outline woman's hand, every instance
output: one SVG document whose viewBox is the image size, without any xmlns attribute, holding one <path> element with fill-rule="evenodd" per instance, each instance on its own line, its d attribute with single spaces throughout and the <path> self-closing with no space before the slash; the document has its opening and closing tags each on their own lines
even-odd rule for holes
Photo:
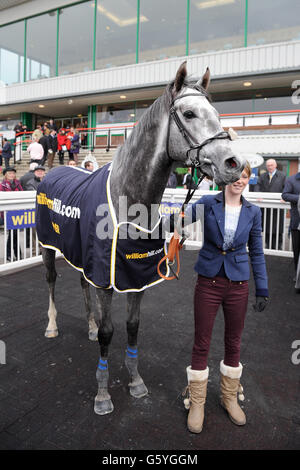
<svg viewBox="0 0 300 470">
<path fill-rule="evenodd" d="M 266 297 L 257 296 L 256 299 L 256 303 L 253 305 L 254 311 L 258 312 L 262 312 L 266 307 L 268 303 L 269 299 L 270 298 Z"/>
</svg>

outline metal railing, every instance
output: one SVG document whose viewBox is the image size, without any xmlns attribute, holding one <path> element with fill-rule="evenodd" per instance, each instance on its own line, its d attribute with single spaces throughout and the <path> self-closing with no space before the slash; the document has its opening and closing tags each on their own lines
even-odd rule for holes
<svg viewBox="0 0 300 470">
<path fill-rule="evenodd" d="M 25 191 L 23 192 L 0 192 L 0 211 L 4 220 L 4 224 L 0 229 L 0 275 L 35 265 L 42 262 L 38 241 L 36 236 L 34 219 L 36 191 Z M 282 201 L 279 193 L 249 193 L 244 195 L 248 200 L 262 208 L 263 212 L 263 230 L 262 235 L 265 254 L 289 257 L 293 257 L 291 241 L 289 234 L 289 212 L 290 204 Z M 166 204 L 168 208 L 167 212 L 177 211 L 185 198 L 186 190 L 178 188 L 165 190 L 162 202 Z M 187 249 L 198 249 L 202 246 L 203 238 L 201 223 L 197 222 L 189 227 L 190 238 L 184 243 Z M 203 191 L 197 190 L 190 203 L 196 202 L 203 194 L 216 194 L 218 191 Z M 276 247 L 272 247 L 271 237 L 267 241 L 267 234 L 272 226 L 275 231 L 274 242 Z M 10 228 L 12 222 L 15 228 Z M 10 253 L 10 260 L 7 258 Z"/>
<path fill-rule="evenodd" d="M 124 123 L 117 124 L 109 123 L 90 128 L 76 128 L 80 136 L 80 145 L 83 150 L 93 151 L 96 149 L 104 149 L 108 152 L 110 149 L 115 148 L 122 144 L 128 137 L 136 124 L 136 122 Z M 220 114 L 221 124 L 225 127 L 232 127 L 267 126 L 282 125 L 291 126 L 300 125 L 300 110 L 286 110 L 276 111 L 240 113 Z M 23 134 L 17 134 L 14 145 L 14 162 L 22 161 L 23 150 L 25 152 L 31 140 L 31 136 L 32 132 L 29 131 Z"/>
</svg>

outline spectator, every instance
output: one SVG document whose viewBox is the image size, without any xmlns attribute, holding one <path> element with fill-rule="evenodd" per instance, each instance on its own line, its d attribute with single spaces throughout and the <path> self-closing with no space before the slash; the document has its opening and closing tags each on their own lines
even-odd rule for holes
<svg viewBox="0 0 300 470">
<path fill-rule="evenodd" d="M 32 140 L 38 142 L 39 142 L 40 138 L 43 136 L 43 132 L 41 128 L 41 126 L 37 126 L 37 128 L 33 131 L 32 136 Z"/>
<path fill-rule="evenodd" d="M 77 166 L 75 161 L 73 160 L 69 160 L 68 162 L 68 166 L 75 166 L 76 167 Z"/>
<path fill-rule="evenodd" d="M 189 166 L 188 171 L 184 176 L 183 183 L 184 189 L 189 189 L 191 184 L 191 189 L 195 189 L 196 188 L 196 184 L 192 175 L 192 168 L 190 167 Z M 192 183 L 191 181 L 192 179 Z"/>
<path fill-rule="evenodd" d="M 48 166 L 50 170 L 53 166 L 53 162 L 55 157 L 55 155 L 58 149 L 58 143 L 56 131 L 53 129 L 52 129 L 48 138 Z"/>
<path fill-rule="evenodd" d="M 94 171 L 94 167 L 92 162 L 90 161 L 85 161 L 84 166 L 84 168 L 92 172 Z"/>
<path fill-rule="evenodd" d="M 198 189 L 203 190 L 210 190 L 211 185 L 212 187 L 213 182 L 206 177 L 202 180 L 202 181 L 198 187 Z"/>
<path fill-rule="evenodd" d="M 74 136 L 74 127 L 71 127 L 67 133 L 67 140 L 68 138 L 67 146 L 69 155 L 69 159 L 74 159 L 73 156 L 73 152 L 71 147 L 72 145 L 72 140 Z"/>
<path fill-rule="evenodd" d="M 287 178 L 285 184 L 282 194 L 282 199 L 285 201 L 290 202 L 291 206 L 290 217 L 290 226 L 292 241 L 293 255 L 294 259 L 295 273 L 297 270 L 297 266 L 299 257 L 300 249 L 300 232 L 298 228 L 300 222 L 300 218 L 297 207 L 300 191 L 300 172 Z"/>
<path fill-rule="evenodd" d="M 32 143 L 28 146 L 27 150 L 29 153 L 31 158 L 30 163 L 31 163 L 35 162 L 39 164 L 43 161 L 44 151 L 43 147 L 42 146 L 39 142 L 34 139 Z"/>
<path fill-rule="evenodd" d="M 81 145 L 84 147 L 88 146 L 87 145 L 87 132 L 82 132 L 81 135 Z M 88 122 L 85 120 L 82 126 L 83 129 L 87 129 L 88 127 Z"/>
<path fill-rule="evenodd" d="M 11 143 L 6 139 L 8 138 L 3 138 L 3 142 L 4 144 L 2 149 L 1 160 L 1 166 L 2 164 L 2 160 L 4 157 L 5 167 L 8 168 L 9 166 L 9 161 L 12 156 Z"/>
<path fill-rule="evenodd" d="M 41 165 L 38 165 L 34 170 L 34 176 L 27 184 L 27 190 L 34 190 L 36 191 L 39 184 L 43 179 L 45 175 L 45 167 Z"/>
<path fill-rule="evenodd" d="M 80 149 L 80 143 L 79 134 L 77 130 L 75 130 L 74 133 L 74 135 L 71 141 L 70 155 L 70 159 L 75 160 L 77 166 L 78 162 L 78 156 Z M 72 154 L 72 158 L 71 156 Z"/>
<path fill-rule="evenodd" d="M 31 162 L 29 171 L 22 176 L 21 175 L 20 182 L 22 187 L 25 192 L 27 189 L 27 185 L 30 180 L 34 178 L 34 171 L 35 169 L 38 165 L 38 163 L 32 163 Z"/>
<path fill-rule="evenodd" d="M 13 191 L 24 191 L 20 183 L 16 178 L 16 169 L 12 167 L 6 167 L 3 171 L 4 178 L 0 185 L 0 191 L 8 192 Z M 6 255 L 7 261 L 11 261 L 13 255 L 11 252 L 11 232 L 13 235 L 13 249 L 14 255 L 17 259 L 18 255 L 17 253 L 18 249 L 17 243 L 18 239 L 17 234 L 17 230 L 8 230 L 8 236 L 6 248 Z M 3 214 L 2 212 L 1 217 L 3 221 Z"/>
<path fill-rule="evenodd" d="M 49 142 L 49 137 L 50 131 L 47 126 L 47 128 L 44 131 L 44 132 L 43 136 L 39 139 L 39 143 L 42 145 L 44 153 L 41 163 L 43 166 L 48 158 Z"/>
<path fill-rule="evenodd" d="M 277 162 L 273 159 L 267 159 L 266 164 L 267 172 L 263 173 L 259 178 L 257 183 L 255 186 L 254 191 L 259 192 L 267 192 L 282 193 L 285 184 L 286 176 L 283 172 L 277 169 Z M 262 209 L 262 220 L 264 221 L 263 211 L 266 210 L 265 222 L 266 220 L 265 234 L 266 248 L 277 249 L 276 245 L 277 221 L 278 211 L 273 209 L 272 228 L 271 225 L 271 209 Z M 284 210 L 279 210 L 279 225 L 278 246 L 278 250 L 282 249 L 282 236 L 284 228 Z"/>
<path fill-rule="evenodd" d="M 89 152 L 88 156 L 87 154 L 86 156 L 82 162 L 81 165 L 82 168 L 85 168 L 85 163 L 87 162 L 91 162 L 93 165 L 93 170 L 91 171 L 96 171 L 99 167 L 96 159 L 93 155 L 92 152 Z"/>
<path fill-rule="evenodd" d="M 51 130 L 55 130 L 55 132 L 57 132 L 57 128 L 56 124 L 55 124 L 53 119 L 52 118 L 49 120 L 49 124 L 48 126 L 50 130 L 51 132 Z"/>
<path fill-rule="evenodd" d="M 64 163 L 64 153 L 68 150 L 68 146 L 70 142 L 70 141 L 67 137 L 64 129 L 60 129 L 60 130 L 57 136 L 58 150 L 59 157 L 59 161 L 60 165 L 63 165 Z"/>
<path fill-rule="evenodd" d="M 27 131 L 27 127 L 25 124 L 24 126 L 21 120 L 14 128 L 15 133 L 18 134 L 23 133 Z"/>
</svg>

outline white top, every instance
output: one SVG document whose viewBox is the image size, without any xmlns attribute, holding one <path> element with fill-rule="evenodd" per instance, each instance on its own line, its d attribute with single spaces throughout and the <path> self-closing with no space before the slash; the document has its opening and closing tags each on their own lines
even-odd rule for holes
<svg viewBox="0 0 300 470">
<path fill-rule="evenodd" d="M 31 159 L 36 160 L 40 160 L 43 158 L 44 154 L 44 150 L 41 144 L 37 142 L 33 142 L 28 146 L 27 150 L 30 154 Z"/>
<path fill-rule="evenodd" d="M 223 250 L 225 250 L 231 247 L 233 242 L 238 223 L 239 218 L 242 205 L 240 205 L 236 207 L 230 206 L 227 204 L 225 204 L 225 220 L 224 237 Z"/>
</svg>

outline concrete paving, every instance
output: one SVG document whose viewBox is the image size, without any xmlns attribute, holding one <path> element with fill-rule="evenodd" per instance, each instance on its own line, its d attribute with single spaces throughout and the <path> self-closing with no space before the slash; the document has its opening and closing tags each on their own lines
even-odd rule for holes
<svg viewBox="0 0 300 470">
<path fill-rule="evenodd" d="M 131 398 L 128 389 L 128 375 L 124 365 L 126 342 L 126 296 L 115 294 L 113 301 L 113 319 L 115 330 L 109 356 L 110 372 L 110 391 L 115 408 L 113 413 L 102 417 L 94 414 L 93 403 L 97 388 L 95 376 L 99 353 L 98 343 L 89 341 L 78 273 L 62 260 L 57 261 L 59 277 L 57 281 L 56 300 L 58 315 L 59 336 L 52 340 L 44 337 L 47 320 L 48 297 L 43 265 L 0 278 L 0 345 L 6 347 L 6 364 L 0 364 L 0 449 L 89 450 L 108 451 L 129 450 L 179 450 L 187 452 L 230 449 L 251 450 L 255 449 L 290 450 L 300 449 L 300 409 L 299 405 L 300 377 L 300 294 L 294 291 L 292 259 L 266 256 L 270 285 L 271 304 L 264 313 L 255 313 L 252 308 L 254 301 L 254 285 L 251 279 L 249 306 L 243 338 L 241 360 L 244 366 L 242 381 L 245 392 L 243 407 L 247 416 L 247 425 L 240 427 L 233 425 L 219 403 L 219 363 L 223 356 L 223 317 L 221 309 L 215 323 L 209 358 L 210 374 L 204 428 L 200 435 L 191 434 L 186 428 L 187 413 L 183 406 L 181 393 L 186 383 L 185 367 L 190 364 L 193 335 L 193 290 L 196 278 L 193 266 L 197 255 L 196 251 L 183 251 L 182 256 L 181 280 L 164 283 L 145 292 L 139 336 L 140 372 L 149 390 L 149 395 L 140 399 Z"/>
</svg>

